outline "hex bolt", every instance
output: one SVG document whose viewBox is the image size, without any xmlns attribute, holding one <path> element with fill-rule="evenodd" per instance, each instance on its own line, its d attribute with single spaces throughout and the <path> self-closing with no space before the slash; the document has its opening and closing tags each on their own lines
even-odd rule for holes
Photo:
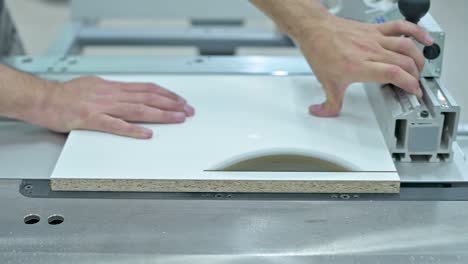
<svg viewBox="0 0 468 264">
<path fill-rule="evenodd" d="M 426 110 L 425 110 L 421 112 L 420 115 L 422 118 L 428 118 L 429 116 L 429 112 Z"/>
</svg>

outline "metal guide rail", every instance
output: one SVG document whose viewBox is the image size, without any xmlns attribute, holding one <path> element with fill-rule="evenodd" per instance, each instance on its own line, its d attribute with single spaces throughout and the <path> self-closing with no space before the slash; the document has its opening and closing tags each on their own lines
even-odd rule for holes
<svg viewBox="0 0 468 264">
<path fill-rule="evenodd" d="M 371 85 L 367 91 L 388 146 L 392 155 L 395 160 L 406 162 L 418 161 L 441 162 L 449 162 L 453 160 L 453 145 L 456 139 L 460 113 L 460 108 L 447 90 L 440 83 L 438 79 L 432 78 L 424 78 L 420 80 L 424 95 L 422 100 L 418 100 L 416 96 L 410 95 L 398 88 L 391 85 Z"/>
<path fill-rule="evenodd" d="M 246 201 L 251 200 L 286 201 L 468 201 L 468 183 L 402 183 L 400 194 L 370 194 L 346 193 L 310 194 L 284 193 L 280 194 L 268 193 L 169 193 L 147 192 L 101 192 L 79 191 L 54 191 L 50 189 L 50 180 L 22 180 L 19 186 L 19 191 L 23 196 L 31 198 L 80 199 L 136 199 L 159 200 L 242 200 Z"/>
</svg>

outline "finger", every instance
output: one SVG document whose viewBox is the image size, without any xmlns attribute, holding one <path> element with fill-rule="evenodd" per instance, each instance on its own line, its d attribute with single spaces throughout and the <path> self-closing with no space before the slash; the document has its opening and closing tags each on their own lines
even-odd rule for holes
<svg viewBox="0 0 468 264">
<path fill-rule="evenodd" d="M 413 76 L 417 79 L 421 78 L 420 77 L 420 72 L 416 63 L 412 58 L 392 51 L 385 50 L 385 51 L 375 55 L 372 59 L 373 61 L 378 62 L 395 65 L 399 66 L 401 68 Z"/>
<path fill-rule="evenodd" d="M 185 99 L 175 93 L 164 88 L 158 85 L 151 83 L 120 83 L 120 85 L 123 91 L 127 92 L 148 93 L 153 93 L 168 97 L 169 98 L 174 100 L 181 101 L 185 103 L 186 101 Z"/>
<path fill-rule="evenodd" d="M 420 85 L 419 80 L 398 66 L 396 65 L 389 64 L 377 62 L 370 62 L 365 65 L 365 72 L 361 75 L 361 79 L 355 81 L 366 82 L 377 82 L 386 84 L 389 83 L 394 85 L 404 90 L 421 98 L 422 96 L 422 91 Z"/>
<path fill-rule="evenodd" d="M 97 131 L 128 137 L 139 139 L 150 139 L 153 135 L 153 131 L 149 129 L 136 125 L 131 124 L 120 119 L 116 118 L 106 115 L 102 115 L 90 121 L 81 128 L 82 129 L 92 130 Z"/>
<path fill-rule="evenodd" d="M 195 108 L 191 107 L 193 106 L 187 105 L 184 107 L 184 111 L 187 117 L 193 117 L 195 114 Z"/>
<path fill-rule="evenodd" d="M 407 38 L 399 37 L 385 37 L 381 42 L 382 47 L 388 50 L 405 55 L 412 58 L 415 62 L 420 72 L 422 72 L 425 63 L 425 59 L 422 53 L 419 49 L 414 42 Z"/>
<path fill-rule="evenodd" d="M 430 46 L 433 45 L 434 41 L 430 34 L 416 24 L 403 20 L 399 20 L 378 25 L 377 27 L 382 34 L 386 36 L 401 36 L 403 35 L 410 36 L 416 39 L 417 41 L 426 46 Z"/>
<path fill-rule="evenodd" d="M 144 104 L 151 107 L 156 108 L 163 110 L 179 112 L 185 112 L 187 116 L 194 116 L 194 108 L 191 106 L 179 100 L 175 100 L 158 94 L 150 93 L 127 93 L 129 92 L 121 94 L 119 101 L 125 103 L 140 104 Z"/>
<path fill-rule="evenodd" d="M 183 123 L 186 119 L 186 114 L 183 112 L 167 111 L 155 108 L 142 104 L 120 103 L 111 108 L 107 113 L 115 117 L 121 118 L 127 121 L 137 122 L 154 123 L 163 123 L 167 124 L 174 123 Z"/>
<path fill-rule="evenodd" d="M 313 115 L 319 117 L 334 117 L 338 116 L 342 109 L 343 105 L 343 100 L 345 92 L 346 86 L 341 86 L 341 87 L 337 85 L 332 83 L 323 84 L 326 95 L 326 100 L 324 103 L 310 106 L 308 111 Z"/>
</svg>

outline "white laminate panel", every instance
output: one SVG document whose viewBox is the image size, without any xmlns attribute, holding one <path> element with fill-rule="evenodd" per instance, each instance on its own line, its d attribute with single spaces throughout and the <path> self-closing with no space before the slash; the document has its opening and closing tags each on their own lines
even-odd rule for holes
<svg viewBox="0 0 468 264">
<path fill-rule="evenodd" d="M 102 76 L 107 79 L 136 82 L 154 82 L 175 91 L 185 97 L 197 110 L 196 116 L 179 125 L 145 124 L 156 132 L 152 140 L 138 140 L 89 131 L 73 131 L 69 137 L 52 176 L 53 179 L 194 180 L 213 179 L 213 174 L 223 180 L 246 180 L 242 173 L 222 174 L 212 172 L 241 161 L 269 155 L 294 155 L 318 158 L 344 167 L 353 173 L 344 174 L 349 181 L 353 177 L 358 181 L 367 172 L 389 172 L 395 180 L 396 171 L 361 83 L 354 85 L 348 91 L 343 112 L 338 118 L 325 119 L 309 116 L 307 107 L 312 103 L 321 102 L 324 98 L 323 93 L 317 81 L 312 76 L 283 77 L 269 76 L 189 76 L 169 75 L 145 76 Z M 264 173 L 245 173 L 256 180 L 268 180 Z M 312 172 L 302 175 L 296 180 L 310 179 L 323 174 Z M 288 179 L 294 178 L 293 174 L 286 172 L 275 174 L 274 178 L 281 177 Z"/>
</svg>

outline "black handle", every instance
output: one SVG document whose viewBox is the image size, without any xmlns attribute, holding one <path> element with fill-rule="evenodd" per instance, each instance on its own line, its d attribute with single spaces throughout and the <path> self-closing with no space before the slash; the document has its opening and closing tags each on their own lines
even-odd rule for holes
<svg viewBox="0 0 468 264">
<path fill-rule="evenodd" d="M 398 4 L 400 11 L 407 21 L 417 24 L 418 24 L 421 18 L 425 16 L 428 12 L 430 8 L 431 3 L 430 0 L 399 0 Z"/>
</svg>

